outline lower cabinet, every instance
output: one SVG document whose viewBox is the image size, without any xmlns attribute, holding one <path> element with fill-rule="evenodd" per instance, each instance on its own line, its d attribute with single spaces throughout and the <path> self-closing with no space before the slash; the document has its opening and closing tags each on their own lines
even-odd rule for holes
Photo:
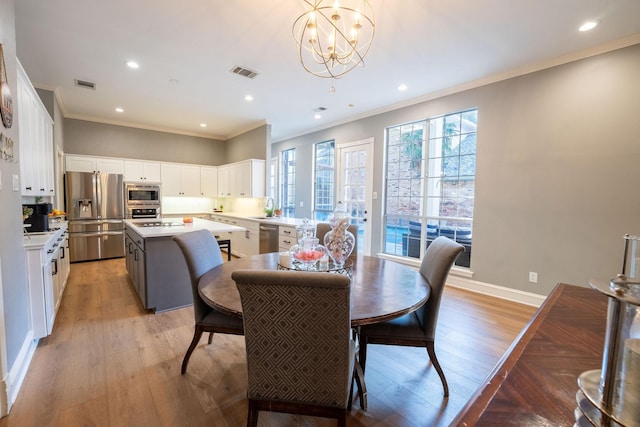
<svg viewBox="0 0 640 427">
<path fill-rule="evenodd" d="M 296 231 L 295 226 L 291 226 L 279 225 L 279 250 L 282 252 L 287 252 L 291 247 L 297 243 Z"/>
<path fill-rule="evenodd" d="M 26 255 L 31 319 L 31 325 L 35 339 L 43 338 L 51 334 L 55 320 L 56 313 L 60 305 L 70 269 L 67 231 L 65 226 L 56 232 L 36 243 L 25 236 L 25 251 Z"/>
<path fill-rule="evenodd" d="M 244 227 L 246 231 L 240 232 L 224 233 L 218 238 L 231 240 L 231 249 L 233 254 L 240 257 L 255 255 L 259 254 L 259 246 L 260 242 L 259 229 L 259 222 L 240 218 L 221 215 L 211 215 L 211 220 L 217 222 L 224 223 L 237 226 Z"/>
<path fill-rule="evenodd" d="M 127 226 L 125 239 L 126 245 L 125 261 L 128 273 L 135 290 L 144 308 L 160 312 L 192 305 L 193 298 L 188 270 L 184 257 L 177 244 L 173 241 L 171 236 L 144 238 Z"/>
<path fill-rule="evenodd" d="M 143 306 L 148 309 L 146 278 L 145 240 L 136 233 L 127 229 L 125 236 L 125 262 L 128 275 L 138 295 Z"/>
</svg>

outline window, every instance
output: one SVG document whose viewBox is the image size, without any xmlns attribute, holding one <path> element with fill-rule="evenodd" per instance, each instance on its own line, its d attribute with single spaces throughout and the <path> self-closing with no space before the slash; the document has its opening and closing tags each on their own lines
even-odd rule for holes
<svg viewBox="0 0 640 427">
<path fill-rule="evenodd" d="M 387 128 L 386 155 L 386 173 L 384 253 L 417 258 L 421 258 L 431 241 L 441 234 L 465 245 L 465 251 L 455 263 L 460 266 L 469 267 L 471 254 L 475 179 L 477 110 L 473 109 L 417 122 Z"/>
<path fill-rule="evenodd" d="M 314 149 L 314 212 L 313 216 L 316 221 L 326 221 L 330 213 L 332 213 L 334 208 L 334 192 L 335 168 L 334 163 L 335 141 L 327 141 L 315 144 Z"/>
<path fill-rule="evenodd" d="M 280 185 L 281 192 L 280 195 L 280 206 L 283 211 L 283 216 L 291 217 L 295 217 L 295 149 L 290 149 L 281 152 Z"/>
<path fill-rule="evenodd" d="M 268 183 L 267 186 L 267 197 L 272 197 L 275 201 L 276 195 L 276 185 L 277 161 L 277 157 L 272 157 L 269 163 Z"/>
</svg>

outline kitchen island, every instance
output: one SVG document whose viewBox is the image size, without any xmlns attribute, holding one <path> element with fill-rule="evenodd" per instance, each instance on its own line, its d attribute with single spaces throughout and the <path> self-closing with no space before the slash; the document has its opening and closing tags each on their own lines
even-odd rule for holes
<svg viewBox="0 0 640 427">
<path fill-rule="evenodd" d="M 166 311 L 191 305 L 193 300 L 188 269 L 182 253 L 173 240 L 172 236 L 203 229 L 208 230 L 214 235 L 243 232 L 244 228 L 229 224 L 223 224 L 198 218 L 194 218 L 192 223 L 185 224 L 179 219 L 155 220 L 159 225 L 150 226 L 150 220 L 125 220 L 126 233 L 125 238 L 125 252 L 127 272 L 131 280 L 143 306 L 147 309 L 155 311 Z"/>
</svg>

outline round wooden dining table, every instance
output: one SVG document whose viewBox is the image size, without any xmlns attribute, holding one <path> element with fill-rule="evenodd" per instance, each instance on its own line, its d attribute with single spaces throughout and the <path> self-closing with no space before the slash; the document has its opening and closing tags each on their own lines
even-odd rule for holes
<svg viewBox="0 0 640 427">
<path fill-rule="evenodd" d="M 359 255 L 351 258 L 351 323 L 353 327 L 382 322 L 393 319 L 414 311 L 421 307 L 428 300 L 431 288 L 427 281 L 415 268 L 392 261 L 370 256 Z M 235 283 L 231 278 L 231 273 L 236 270 L 246 269 L 255 270 L 278 270 L 279 254 L 274 252 L 241 258 L 226 262 L 208 271 L 199 279 L 199 294 L 207 304 L 226 314 L 242 317 L 242 304 Z"/>
</svg>

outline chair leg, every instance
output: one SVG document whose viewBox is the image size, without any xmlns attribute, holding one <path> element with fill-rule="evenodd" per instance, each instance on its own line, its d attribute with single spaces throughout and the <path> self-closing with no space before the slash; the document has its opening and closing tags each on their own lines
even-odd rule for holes
<svg viewBox="0 0 640 427">
<path fill-rule="evenodd" d="M 210 332 L 209 335 L 208 341 L 208 345 L 212 344 L 212 341 L 214 333 L 212 332 Z"/>
<path fill-rule="evenodd" d="M 366 385 L 364 381 L 364 373 L 359 362 L 356 360 L 355 364 L 354 375 L 358 388 L 358 393 L 360 400 L 360 405 L 363 410 L 367 410 L 368 403 Z"/>
<path fill-rule="evenodd" d="M 343 412 L 341 412 L 339 416 L 337 418 L 338 423 L 338 427 L 346 427 L 347 425 L 347 421 L 346 423 L 347 417 L 347 412 L 345 411 Z"/>
<path fill-rule="evenodd" d="M 449 397 L 449 390 L 447 382 L 445 378 L 444 373 L 437 359 L 435 352 L 434 341 L 428 341 L 426 347 L 429 357 L 440 378 L 443 385 L 444 391 L 444 397 Z"/>
<path fill-rule="evenodd" d="M 257 427 L 259 410 L 258 411 L 258 407 L 250 398 L 249 401 L 248 411 L 247 422 L 247 427 Z"/>
<path fill-rule="evenodd" d="M 191 343 L 184 357 L 181 370 L 181 374 L 185 374 L 187 370 L 187 366 L 191 355 L 193 351 L 199 342 L 201 337 L 203 333 L 203 328 L 199 325 L 196 324 L 193 338 Z"/>
<path fill-rule="evenodd" d="M 355 369 L 351 379 L 351 382 L 349 394 L 347 409 L 349 411 L 351 411 L 352 407 L 353 396 L 355 377 Z"/>
<path fill-rule="evenodd" d="M 360 365 L 363 376 L 365 371 L 366 364 L 367 344 L 367 340 L 366 336 L 360 335 L 359 338 L 359 353 L 358 357 L 359 365 Z"/>
</svg>

